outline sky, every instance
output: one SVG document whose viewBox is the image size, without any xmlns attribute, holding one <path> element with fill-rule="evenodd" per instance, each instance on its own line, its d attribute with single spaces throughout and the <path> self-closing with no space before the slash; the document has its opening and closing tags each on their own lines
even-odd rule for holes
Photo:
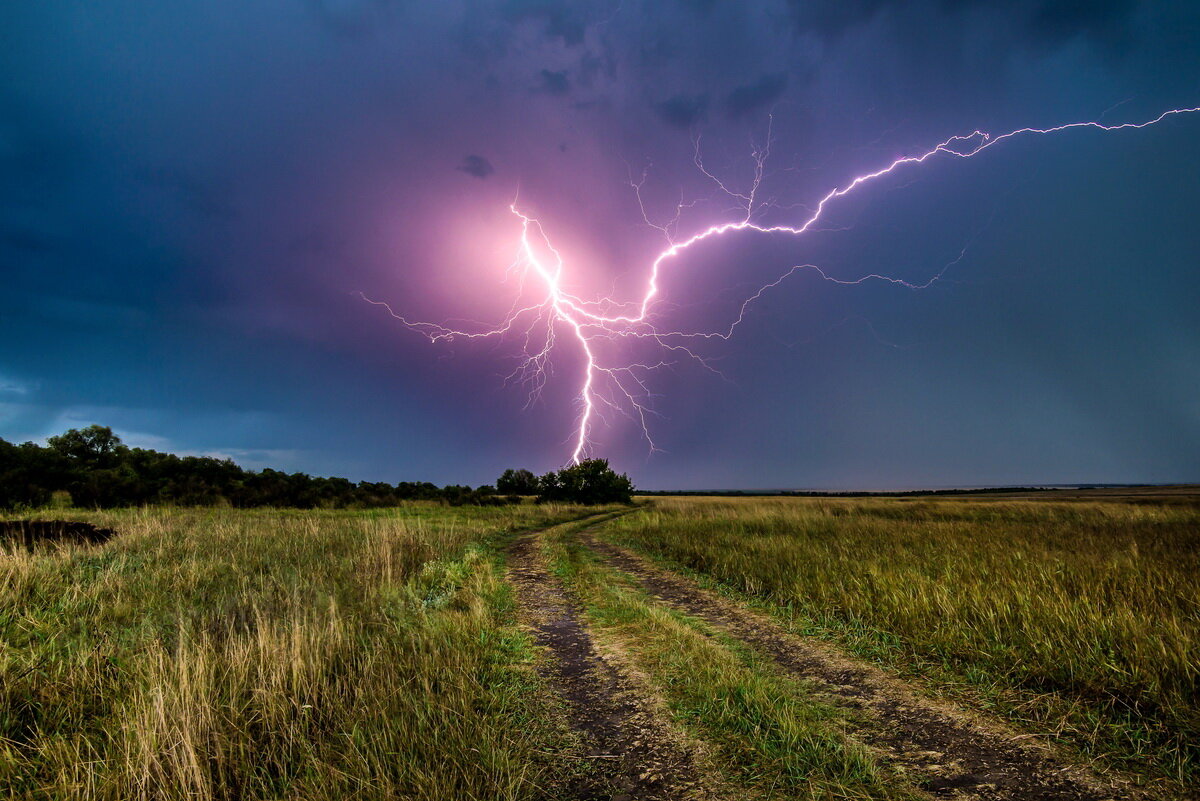
<svg viewBox="0 0 1200 801">
<path fill-rule="evenodd" d="M 0 437 L 20 443 L 93 422 L 111 426 L 131 445 L 358 480 L 485 484 L 507 467 L 553 470 L 570 460 L 581 409 L 582 352 L 562 326 L 539 391 L 519 378 L 522 336 L 431 342 L 364 296 L 408 318 L 478 331 L 503 319 L 520 290 L 518 204 L 563 255 L 572 293 L 637 300 L 654 257 L 668 244 L 661 226 L 677 217 L 676 237 L 746 214 L 729 192 L 746 194 L 768 143 L 753 220 L 764 225 L 798 223 L 831 188 L 956 135 L 1080 121 L 1141 122 L 1172 108 L 1200 107 L 1200 6 L 1193 2 L 912 0 L 691 0 L 576 2 L 545 0 L 287 0 L 191 3 L 43 1 L 0 9 Z M 740 231 L 705 242 L 669 261 L 651 315 L 666 330 L 726 330 L 743 300 L 796 264 L 814 264 L 843 281 L 883 273 L 927 289 L 874 280 L 843 286 L 801 269 L 753 302 L 730 340 L 704 340 L 645 375 L 647 424 L 609 408 L 591 427 L 592 450 L 644 488 L 892 489 L 1041 483 L 1200 482 L 1200 113 L 1132 131 L 1083 130 L 1009 140 L 969 160 L 941 157 L 902 169 L 836 202 L 802 238 Z M 643 358 L 614 346 L 604 359 Z"/>
</svg>

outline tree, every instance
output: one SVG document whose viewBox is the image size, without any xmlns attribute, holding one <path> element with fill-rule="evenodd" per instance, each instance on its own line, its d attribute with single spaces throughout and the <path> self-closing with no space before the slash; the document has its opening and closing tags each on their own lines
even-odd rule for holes
<svg viewBox="0 0 1200 801">
<path fill-rule="evenodd" d="M 631 503 L 634 487 L 627 475 L 614 473 L 606 459 L 585 459 L 576 464 L 558 471 L 548 473 L 539 480 L 538 501 L 560 501 L 587 504 L 618 503 Z"/>
<path fill-rule="evenodd" d="M 539 483 L 537 477 L 530 471 L 526 469 L 510 469 L 505 470 L 496 483 L 496 491 L 501 494 L 510 495 L 536 495 L 539 491 Z"/>
<path fill-rule="evenodd" d="M 122 446 L 120 438 L 108 427 L 94 424 L 83 429 L 70 429 L 62 434 L 48 438 L 47 444 L 52 450 L 88 466 L 106 465 L 119 453 Z"/>
</svg>

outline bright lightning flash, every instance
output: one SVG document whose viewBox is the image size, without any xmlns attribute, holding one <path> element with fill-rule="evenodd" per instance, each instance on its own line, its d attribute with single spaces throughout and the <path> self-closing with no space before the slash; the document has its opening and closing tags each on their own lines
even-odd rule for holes
<svg viewBox="0 0 1200 801">
<path fill-rule="evenodd" d="M 511 310 L 499 324 L 470 332 L 435 323 L 413 321 L 395 313 L 388 304 L 363 297 L 433 342 L 506 337 L 521 339 L 524 357 L 511 377 L 530 383 L 532 400 L 545 384 L 551 357 L 563 332 L 575 341 L 585 360 L 577 399 L 581 407 L 572 439 L 571 463 L 588 455 L 593 425 L 606 409 L 627 414 L 638 422 L 653 452 L 647 417 L 651 412 L 646 374 L 669 363 L 667 359 L 680 355 L 707 365 L 687 344 L 694 339 L 729 339 L 754 301 L 799 270 L 811 270 L 827 281 L 851 286 L 875 279 L 921 290 L 941 278 L 942 272 L 920 285 L 873 272 L 852 280 L 836 279 L 812 264 L 795 265 L 744 299 L 733 322 L 723 329 L 706 332 L 665 331 L 655 326 L 653 309 L 660 295 L 659 278 L 667 263 L 701 242 L 735 231 L 751 230 L 766 234 L 802 235 L 813 229 L 831 203 L 906 166 L 922 164 L 938 155 L 966 159 L 1014 137 L 1089 128 L 1108 132 L 1149 127 L 1174 116 L 1200 112 L 1200 107 L 1169 110 L 1148 121 L 1108 125 L 1093 121 L 1071 123 L 1048 128 L 1020 128 L 997 136 L 977 130 L 969 134 L 953 136 L 922 153 L 899 158 L 879 169 L 860 175 L 824 194 L 806 219 L 794 225 L 761 225 L 754 221 L 755 215 L 769 205 L 757 197 L 770 144 L 754 153 L 756 170 L 750 190 L 736 193 L 703 166 L 696 140 L 695 162 L 700 171 L 736 203 L 740 211 L 734 219 L 715 224 L 682 239 L 675 237 L 682 203 L 672 221 L 664 226 L 651 223 L 642 207 L 645 222 L 663 232 L 668 244 L 650 263 L 643 295 L 634 301 L 620 302 L 608 297 L 587 301 L 566 290 L 565 262 L 538 220 L 521 211 L 515 203 L 510 207 L 520 226 L 519 254 L 509 270 L 518 274 L 520 290 Z M 601 358 L 602 343 L 617 344 L 628 339 L 653 342 L 664 355 L 658 362 L 611 362 Z M 641 183 L 632 184 L 641 204 Z"/>
</svg>

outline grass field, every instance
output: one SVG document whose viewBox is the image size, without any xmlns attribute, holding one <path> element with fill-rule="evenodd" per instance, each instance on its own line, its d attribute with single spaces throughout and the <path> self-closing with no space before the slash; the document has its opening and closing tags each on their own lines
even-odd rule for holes
<svg viewBox="0 0 1200 801">
<path fill-rule="evenodd" d="M 200 799 L 267 798 L 526 798 L 548 767 L 539 750 L 562 735 L 551 727 L 533 672 L 519 669 L 531 656 L 528 640 L 517 627 L 495 547 L 497 537 L 580 515 L 569 507 L 527 505 L 486 509 L 416 504 L 393 511 L 348 513 L 153 510 L 84 515 L 122 532 L 104 548 L 64 548 L 31 555 L 17 549 L 0 557 L 0 796 L 22 798 Z"/>
<path fill-rule="evenodd" d="M 505 567 L 515 535 L 542 529 L 531 556 L 579 610 L 579 622 L 660 720 L 661 737 L 674 738 L 691 778 L 674 789 L 655 786 L 653 798 L 917 798 L 930 786 L 863 740 L 861 714 L 780 669 L 753 644 L 661 603 L 579 537 L 580 525 L 556 526 L 604 510 L 533 504 L 486 508 L 415 503 L 394 509 L 338 512 L 160 509 L 42 514 L 91 520 L 120 532 L 106 545 L 0 549 L 0 796 L 35 799 L 547 799 L 615 767 L 608 752 L 593 757 L 557 674 L 543 669 L 557 657 L 526 619 Z M 1009 722 L 1027 735 L 1064 744 L 1056 757 L 1130 775 L 1155 797 L 1194 793 L 1199 783 L 1200 508 L 1191 502 L 767 499 L 662 498 L 599 524 L 590 535 L 645 555 L 682 580 L 692 577 L 747 612 L 757 609 L 788 630 L 874 664 L 923 692 Z"/>
<path fill-rule="evenodd" d="M 614 523 L 614 538 L 708 577 L 727 588 L 762 602 L 798 630 L 835 641 L 853 652 L 1027 724 L 1029 730 L 1050 733 L 1102 759 L 1145 774 L 1195 785 L 1200 761 L 1200 510 L 1192 504 L 967 500 L 930 500 L 664 499 L 651 510 Z"/>
</svg>

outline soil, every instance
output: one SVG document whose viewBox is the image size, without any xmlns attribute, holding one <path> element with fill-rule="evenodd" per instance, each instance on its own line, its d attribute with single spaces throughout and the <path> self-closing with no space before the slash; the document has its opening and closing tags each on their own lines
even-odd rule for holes
<svg viewBox="0 0 1200 801">
<path fill-rule="evenodd" d="M 90 523 L 77 521 L 34 521 L 19 520 L 15 521 L 0 521 L 0 542 L 17 544 L 31 550 L 37 545 L 43 543 L 58 543 L 103 544 L 116 534 L 115 530 L 105 528 L 100 528 Z"/>
<path fill-rule="evenodd" d="M 535 534 L 518 538 L 509 549 L 509 576 L 525 619 L 532 627 L 538 644 L 545 647 L 551 656 L 539 667 L 567 704 L 569 722 L 584 742 L 583 758 L 593 761 L 593 768 L 562 791 L 558 797 L 583 801 L 627 801 L 638 800 L 671 801 L 693 797 L 688 790 L 696 784 L 693 756 L 661 724 L 639 689 L 599 651 L 582 621 L 579 607 L 564 591 L 560 582 L 547 571 L 540 557 Z"/>
<path fill-rule="evenodd" d="M 686 577 L 665 571 L 624 549 L 597 540 L 589 531 L 580 538 L 609 564 L 633 577 L 645 591 L 665 604 L 714 625 L 773 659 L 785 672 L 812 683 L 814 688 L 831 696 L 836 703 L 859 710 L 864 724 L 858 736 L 889 762 L 901 768 L 916 785 L 934 797 L 986 801 L 1098 801 L 1131 797 L 1128 790 L 1112 787 L 1084 769 L 1056 757 L 1053 751 L 1009 730 L 1002 722 L 982 720 L 970 713 L 921 697 L 915 690 L 877 668 L 837 652 L 831 647 L 792 635 L 770 619 L 706 591 Z"/>
</svg>

